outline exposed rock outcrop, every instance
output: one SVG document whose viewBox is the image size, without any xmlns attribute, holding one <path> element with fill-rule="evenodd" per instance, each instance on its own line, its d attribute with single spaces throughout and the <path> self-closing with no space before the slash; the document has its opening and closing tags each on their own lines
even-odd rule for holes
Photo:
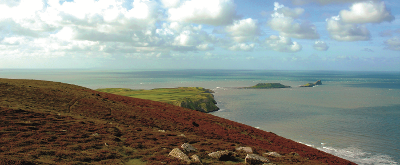
<svg viewBox="0 0 400 165">
<path fill-rule="evenodd" d="M 269 159 L 266 158 L 262 156 L 256 155 L 258 154 L 247 154 L 247 155 L 245 159 L 245 163 L 251 164 L 251 165 L 255 164 L 259 164 L 266 163 L 270 162 Z"/>
<path fill-rule="evenodd" d="M 188 163 L 192 162 L 191 161 L 188 156 L 184 153 L 178 148 L 174 148 L 169 154 L 169 156 L 171 156 L 184 161 Z"/>
<path fill-rule="evenodd" d="M 264 153 L 263 156 L 267 156 L 276 157 L 281 157 L 283 156 L 276 152 L 267 152 L 269 153 Z"/>
<path fill-rule="evenodd" d="M 197 151 L 197 149 L 188 143 L 185 143 L 181 145 L 181 147 L 183 150 L 184 151 L 189 152 L 193 151 Z"/>
<path fill-rule="evenodd" d="M 237 146 L 236 151 L 242 151 L 246 153 L 253 153 L 253 151 L 251 147 L 238 147 Z"/>
<path fill-rule="evenodd" d="M 224 150 L 226 151 L 220 151 L 209 153 L 208 156 L 209 156 L 216 159 L 224 161 L 231 160 L 232 158 L 235 154 L 235 153 L 230 151 Z"/>
<path fill-rule="evenodd" d="M 191 162 L 197 164 L 202 164 L 200 157 L 196 155 L 193 155 L 189 158 L 191 158 Z"/>
</svg>

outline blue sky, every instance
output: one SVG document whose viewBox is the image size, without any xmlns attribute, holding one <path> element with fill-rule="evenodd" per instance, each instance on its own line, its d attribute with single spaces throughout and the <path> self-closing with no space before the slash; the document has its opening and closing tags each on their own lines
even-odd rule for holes
<svg viewBox="0 0 400 165">
<path fill-rule="evenodd" d="M 400 71 L 400 0 L 279 0 L 275 1 L 253 0 L 111 0 L 0 0 L 0 68 L 86 68 L 109 69 L 255 69 L 278 70 L 350 70 L 361 71 L 368 70 L 391 71 Z"/>
</svg>

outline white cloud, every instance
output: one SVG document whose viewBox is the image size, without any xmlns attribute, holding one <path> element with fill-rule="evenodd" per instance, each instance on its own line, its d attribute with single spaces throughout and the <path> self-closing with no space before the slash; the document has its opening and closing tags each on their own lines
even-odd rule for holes
<svg viewBox="0 0 400 165">
<path fill-rule="evenodd" d="M 206 44 L 201 44 L 195 47 L 198 48 L 196 49 L 203 51 L 214 50 L 214 49 L 213 45 L 205 43 Z"/>
<path fill-rule="evenodd" d="M 1 44 L 8 45 L 18 45 L 25 44 L 29 41 L 23 37 L 5 37 L 1 42 Z"/>
<path fill-rule="evenodd" d="M 275 6 L 274 10 L 275 12 L 271 15 L 272 19 L 268 22 L 268 26 L 272 29 L 278 31 L 279 31 L 281 36 L 296 38 L 303 39 L 317 39 L 319 38 L 319 34 L 317 33 L 315 25 L 312 24 L 308 22 L 304 21 L 300 23 L 296 23 L 294 19 L 290 16 L 285 15 L 283 12 L 279 13 L 278 10 L 283 9 L 290 11 L 292 10 L 281 5 L 278 4 L 280 3 L 275 2 Z M 300 14 L 303 12 L 299 12 Z M 295 15 L 296 17 L 299 15 Z"/>
<path fill-rule="evenodd" d="M 396 51 L 400 51 L 400 41 L 399 37 L 394 37 L 390 39 L 389 39 L 384 42 L 386 46 L 386 48 L 392 50 Z"/>
<path fill-rule="evenodd" d="M 297 18 L 302 14 L 304 13 L 304 9 L 300 8 L 291 9 L 291 8 L 286 7 L 283 5 L 281 5 L 277 2 L 275 2 L 274 5 L 274 9 L 275 13 L 273 14 L 277 15 L 277 14 L 281 15 L 285 17 Z"/>
<path fill-rule="evenodd" d="M 180 35 L 175 38 L 174 45 L 181 46 L 194 46 L 198 45 L 201 41 L 199 41 L 197 37 L 192 32 L 188 31 L 183 31 Z"/>
<path fill-rule="evenodd" d="M 240 44 L 236 44 L 228 48 L 229 50 L 236 51 L 252 51 L 254 49 L 255 45 L 256 44 L 252 44 L 238 43 Z"/>
<path fill-rule="evenodd" d="M 321 51 L 327 51 L 329 47 L 324 41 L 316 41 L 313 46 L 314 49 Z"/>
<path fill-rule="evenodd" d="M 245 19 L 244 19 L 237 21 L 235 21 L 233 25 L 227 26 L 225 29 L 229 34 L 234 41 L 239 42 L 254 41 L 261 33 L 256 20 L 249 18 Z"/>
<path fill-rule="evenodd" d="M 284 17 L 282 18 L 273 18 L 269 21 L 268 25 L 274 30 L 279 31 L 281 36 L 296 38 L 303 39 L 317 39 L 320 37 L 316 30 L 316 26 L 308 22 L 296 23 L 295 24 L 293 19 L 289 17 Z"/>
<path fill-rule="evenodd" d="M 343 23 L 340 19 L 340 17 L 333 17 L 329 19 L 327 19 L 327 30 L 329 31 L 331 38 L 340 41 L 362 41 L 369 40 L 371 36 L 369 30 L 364 26 L 366 25 L 360 25 Z"/>
<path fill-rule="evenodd" d="M 301 5 L 309 3 L 316 3 L 324 5 L 328 4 L 337 3 L 349 3 L 365 1 L 367 0 L 291 0 L 293 4 L 297 5 Z M 379 0 L 371 0 L 374 1 L 381 1 Z"/>
<path fill-rule="evenodd" d="M 235 3 L 231 0 L 191 0 L 187 1 L 184 1 L 179 7 L 175 8 L 168 8 L 169 20 L 172 21 L 183 22 L 201 24 L 215 25 L 217 26 L 222 25 L 226 25 L 231 24 L 236 17 L 237 17 L 236 12 Z"/>
<path fill-rule="evenodd" d="M 375 2 L 370 1 L 366 2 L 363 2 L 355 3 L 350 7 L 350 11 L 346 10 L 344 10 L 340 11 L 340 16 L 345 23 L 373 23 L 390 22 L 394 20 L 394 16 L 386 9 L 386 6 L 384 2 Z"/>
<path fill-rule="evenodd" d="M 179 6 L 181 2 L 180 0 L 161 0 L 162 3 L 164 7 L 169 8 L 174 8 Z"/>
<path fill-rule="evenodd" d="M 297 52 L 301 50 L 302 50 L 302 46 L 296 42 L 291 42 L 293 41 L 289 38 L 283 36 L 279 36 L 271 35 L 270 37 L 266 38 L 264 43 L 267 47 L 272 49 L 276 51 L 283 52 Z"/>
</svg>

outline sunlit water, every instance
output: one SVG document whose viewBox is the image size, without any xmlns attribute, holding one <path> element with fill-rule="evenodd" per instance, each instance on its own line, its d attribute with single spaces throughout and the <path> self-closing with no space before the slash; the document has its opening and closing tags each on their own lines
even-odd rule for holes
<svg viewBox="0 0 400 165">
<path fill-rule="evenodd" d="M 397 164 L 400 160 L 400 73 L 376 72 L 306 72 L 284 71 L 228 71 L 220 70 L 158 71 L 125 71 L 63 70 L 0 70 L 0 78 L 12 78 L 35 79 L 57 81 L 74 84 L 94 89 L 110 87 L 122 87 L 136 89 L 148 89 L 165 87 L 198 86 L 212 89 L 216 92 L 215 97 L 221 110 L 211 114 L 259 128 L 316 148 L 360 164 Z M 251 86 L 261 82 L 277 82 L 293 87 L 282 89 L 236 89 L 235 87 Z M 322 79 L 323 85 L 307 88 L 301 88 L 297 86 Z"/>
</svg>

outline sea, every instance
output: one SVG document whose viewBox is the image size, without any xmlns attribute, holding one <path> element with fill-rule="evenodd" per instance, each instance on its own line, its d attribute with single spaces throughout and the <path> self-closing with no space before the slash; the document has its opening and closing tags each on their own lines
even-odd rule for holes
<svg viewBox="0 0 400 165">
<path fill-rule="evenodd" d="M 0 78 L 27 79 L 54 81 L 73 84 L 93 89 L 104 88 L 119 88 L 146 89 L 180 87 L 202 87 L 214 90 L 215 99 L 220 110 L 210 114 L 241 123 L 282 136 L 362 165 L 397 165 L 400 161 L 400 72 L 325 71 L 294 71 L 252 70 L 102 70 L 94 69 L 76 70 L 0 69 Z M 252 86 L 258 83 L 278 83 L 291 86 L 291 88 L 271 89 L 240 89 L 236 88 Z M 315 82 L 320 79 L 323 84 L 313 87 L 299 87 L 299 85 Z"/>
</svg>

